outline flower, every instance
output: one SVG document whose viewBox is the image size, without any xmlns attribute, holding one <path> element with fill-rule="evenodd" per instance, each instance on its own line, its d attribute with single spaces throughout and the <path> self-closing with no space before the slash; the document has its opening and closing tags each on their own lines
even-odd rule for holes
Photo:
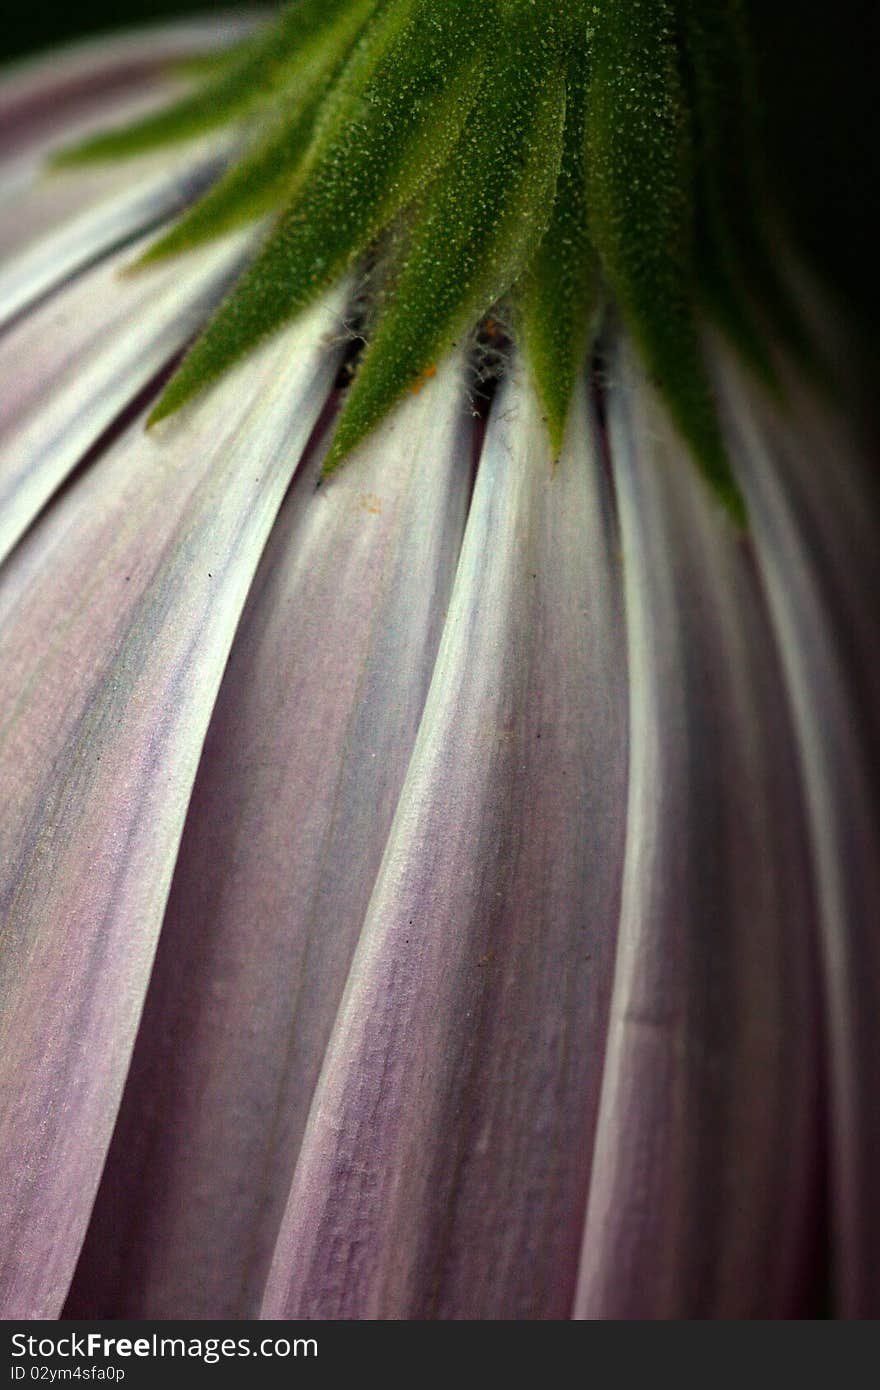
<svg viewBox="0 0 880 1390">
<path fill-rule="evenodd" d="M 0 91 L 12 137 L 0 178 L 13 195 L 0 222 L 0 374 L 13 387 L 0 433 L 0 905 L 0 1305 L 6 1317 L 624 1318 L 863 1316 L 877 1310 L 880 860 L 871 749 L 879 694 L 871 603 L 877 577 L 866 466 L 852 427 L 817 389 L 799 350 L 801 325 L 748 220 L 728 220 L 730 192 L 709 177 L 732 129 L 708 98 L 730 51 L 688 2 L 674 11 L 692 36 L 689 106 L 680 93 L 667 5 L 595 6 L 582 49 L 557 9 L 504 5 L 447 4 L 445 29 L 427 2 L 297 4 L 254 37 L 225 24 L 184 26 L 86 47 L 14 74 Z M 690 225 L 668 140 L 695 112 L 701 301 L 717 325 L 704 355 L 678 238 Z M 790 350 L 768 351 L 737 276 L 744 256 Z M 233 41 L 206 59 L 209 103 L 166 63 Z M 242 153 L 240 128 L 208 129 L 225 110 L 258 131 Z M 263 242 L 249 222 L 291 198 Z M 351 353 L 362 333 L 369 341 L 351 386 Z M 469 326 L 481 320 L 477 376 Z"/>
</svg>

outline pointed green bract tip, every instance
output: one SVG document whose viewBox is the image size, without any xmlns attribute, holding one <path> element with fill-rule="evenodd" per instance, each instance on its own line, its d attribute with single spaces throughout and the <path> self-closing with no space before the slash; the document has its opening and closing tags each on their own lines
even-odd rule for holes
<svg viewBox="0 0 880 1390">
<path fill-rule="evenodd" d="M 767 254 L 753 168 L 753 88 L 739 0 L 721 6 L 688 0 L 333 0 L 294 0 L 270 26 L 206 67 L 202 87 L 127 129 L 100 134 L 53 157 L 56 167 L 137 153 L 235 122 L 247 131 L 247 145 L 225 174 L 125 271 L 131 275 L 274 212 L 277 220 L 258 253 L 185 358 L 148 418 L 151 426 L 175 413 L 359 263 L 370 267 L 367 346 L 324 464 L 325 475 L 341 466 L 364 437 L 456 347 L 467 346 L 477 322 L 500 298 L 531 375 L 555 455 L 562 449 L 573 392 L 598 329 L 600 307 L 615 306 L 700 472 L 737 526 L 745 525 L 745 509 L 729 465 L 701 352 L 701 313 L 716 322 L 771 391 L 779 391 L 761 310 L 794 342 L 798 331 L 779 275 Z"/>
<path fill-rule="evenodd" d="M 694 434 L 692 420 L 679 422 L 685 439 L 690 447 L 697 465 L 707 484 L 735 527 L 744 530 L 747 526 L 747 510 L 744 498 L 734 476 L 729 455 L 714 417 L 714 411 L 710 427 L 698 436 Z"/>
<path fill-rule="evenodd" d="M 582 53 L 569 57 L 562 159 L 550 224 L 514 294 L 517 332 L 544 413 L 554 457 L 561 452 L 575 384 L 598 323 L 599 289 L 598 262 L 590 237 L 586 161 L 586 113 L 588 66 Z"/>
<path fill-rule="evenodd" d="M 321 482 L 329 477 L 344 463 L 354 447 L 354 443 L 346 443 L 345 439 L 337 433 L 332 439 L 321 468 L 320 475 Z"/>
<path fill-rule="evenodd" d="M 342 91 L 336 116 L 317 125 L 314 145 L 307 151 L 305 174 L 267 242 L 182 365 L 165 394 L 179 405 L 215 380 L 259 342 L 298 314 L 362 255 L 373 241 L 445 166 L 479 91 L 479 55 L 485 34 L 483 8 L 473 0 L 448 0 L 432 6 L 436 21 L 424 24 L 426 6 L 400 0 L 379 15 L 340 77 Z"/>
<path fill-rule="evenodd" d="M 622 5 L 613 0 L 597 0 L 593 7 L 587 111 L 587 167 L 590 226 L 605 277 L 647 368 L 703 474 L 733 518 L 742 516 L 742 505 L 725 450 L 702 357 L 694 307 L 695 267 L 694 263 L 693 118 L 687 104 L 675 43 L 675 9 L 667 0 L 653 0 L 652 4 Z"/>
<path fill-rule="evenodd" d="M 296 0 L 283 8 L 276 19 L 235 50 L 202 85 L 169 106 L 132 123 L 92 136 L 51 156 L 55 168 L 122 158 L 191 140 L 248 116 L 274 99 L 285 100 L 291 88 L 298 89 L 313 82 L 348 50 L 376 5 L 378 0 Z"/>
<path fill-rule="evenodd" d="M 146 421 L 146 428 L 151 429 L 158 423 L 176 413 L 191 397 L 193 393 L 175 388 L 176 377 L 172 379 L 149 414 Z"/>
<path fill-rule="evenodd" d="M 743 495 L 736 487 L 732 492 L 723 494 L 721 499 L 729 518 L 733 523 L 737 530 L 744 533 L 748 530 L 749 521 L 747 506 Z"/>
<path fill-rule="evenodd" d="M 347 398 L 327 464 L 332 470 L 384 417 L 408 389 L 414 389 L 457 344 L 465 342 L 473 326 L 522 273 L 532 249 L 546 230 L 561 162 L 565 103 L 564 79 L 556 64 L 548 70 L 547 39 L 536 35 L 532 15 L 509 28 L 501 55 L 487 64 L 478 98 L 446 165 L 413 211 L 394 288 L 381 307 L 364 358 Z M 515 84 L 505 80 L 512 71 L 519 75 Z"/>
<path fill-rule="evenodd" d="M 558 460 L 561 454 L 564 442 L 567 421 L 573 392 L 568 391 L 566 395 L 563 408 L 554 410 L 552 406 L 549 407 L 545 420 L 553 459 Z"/>
<path fill-rule="evenodd" d="M 160 248 L 155 245 L 149 247 L 140 255 L 121 269 L 120 275 L 126 278 L 133 277 L 157 265 L 165 258 Z"/>
</svg>

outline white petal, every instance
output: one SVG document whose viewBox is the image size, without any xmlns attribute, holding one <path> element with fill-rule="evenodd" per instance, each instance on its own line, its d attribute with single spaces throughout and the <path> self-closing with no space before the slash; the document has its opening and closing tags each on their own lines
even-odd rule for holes
<svg viewBox="0 0 880 1390">
<path fill-rule="evenodd" d="M 250 238 L 238 238 L 130 278 L 120 274 L 139 250 L 129 247 L 85 274 L 26 317 L 0 340 L 0 379 L 7 384 L 0 433 L 0 560 L 4 559 L 61 482 L 112 422 L 203 324 L 241 263 Z"/>
<path fill-rule="evenodd" d="M 860 454 L 847 423 L 794 385 L 787 420 L 724 359 L 722 376 L 737 465 L 750 512 L 757 558 L 776 629 L 797 731 L 818 883 L 830 1065 L 830 1184 L 833 1207 L 833 1305 L 841 1316 L 858 1318 L 880 1316 L 877 1252 L 880 1247 L 880 1103 L 880 821 L 876 777 L 880 699 L 880 552 L 877 547 L 874 466 Z"/>
<path fill-rule="evenodd" d="M 296 461 L 320 409 L 336 365 L 320 339 L 335 317 L 320 305 L 155 437 L 135 427 L 72 488 L 20 547 L 0 583 L 0 776 L 5 793 L 0 833 L 0 896 L 4 925 L 0 1005 L 0 1221 L 6 1258 L 0 1274 L 1 1306 L 6 1317 L 57 1317 L 73 1270 L 115 1119 L 204 733 L 247 590 Z"/>
<path fill-rule="evenodd" d="M 57 118 L 59 105 L 69 110 L 75 97 L 89 103 L 103 96 L 109 86 L 113 91 L 121 81 L 129 83 L 144 74 L 153 75 L 175 59 L 196 55 L 235 41 L 253 28 L 253 17 L 224 14 L 207 19 L 197 18 L 146 26 L 122 33 L 89 38 L 24 60 L 0 72 L 0 128 L 8 138 L 39 110 Z"/>
<path fill-rule="evenodd" d="M 211 183 L 224 166 L 230 146 L 228 139 L 215 137 L 185 151 L 163 152 L 147 161 L 128 160 L 113 168 L 111 191 L 94 204 L 90 198 L 87 206 L 35 241 L 29 240 L 0 270 L 0 326 L 6 325 L 21 312 L 76 273 L 88 267 L 120 245 L 153 228 L 180 211 Z"/>
<path fill-rule="evenodd" d="M 603 1319 L 796 1316 L 811 1294 L 812 1258 L 821 1239 L 819 1037 L 810 869 L 792 732 L 770 626 L 749 558 L 707 490 L 641 371 L 626 359 L 609 394 L 610 441 L 623 539 L 630 664 L 630 789 L 619 949 L 576 1316 Z"/>
<path fill-rule="evenodd" d="M 531 389 L 519 382 L 506 387 L 491 418 L 446 628 L 413 759 L 312 1108 L 264 1303 L 263 1317 L 422 1318 L 565 1317 L 572 1300 L 598 1090 L 618 905 L 625 801 L 625 695 L 613 521 L 583 393 L 576 402 L 568 447 L 556 467 Z"/>
<path fill-rule="evenodd" d="M 459 362 L 401 407 L 320 492 L 313 490 L 319 460 L 298 476 L 271 538 L 237 637 L 203 753 L 126 1095 L 71 1302 L 76 1316 L 179 1317 L 254 1316 L 259 1306 L 312 1094 L 407 767 L 432 669 L 461 539 L 471 471 L 471 435 Z"/>
<path fill-rule="evenodd" d="M 186 87 L 166 80 L 154 80 L 113 99 L 104 98 L 96 113 L 78 117 L 56 115 L 49 134 L 35 134 L 12 153 L 0 159 L 0 255 L 7 260 L 26 244 L 113 191 L 119 181 L 118 166 L 113 163 L 86 165 L 64 171 L 52 170 L 49 165 L 50 156 L 62 145 L 70 145 L 108 127 L 139 119 L 159 109 Z"/>
</svg>

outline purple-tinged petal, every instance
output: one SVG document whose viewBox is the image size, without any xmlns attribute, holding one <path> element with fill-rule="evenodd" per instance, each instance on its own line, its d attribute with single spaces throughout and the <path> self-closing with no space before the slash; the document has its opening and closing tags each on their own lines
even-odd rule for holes
<svg viewBox="0 0 880 1390">
<path fill-rule="evenodd" d="M 64 478 L 121 412 L 186 343 L 210 313 L 240 265 L 250 239 L 245 236 L 190 256 L 184 277 L 175 263 L 130 278 L 119 275 L 138 249 L 129 247 L 80 277 L 16 324 L 0 341 L 0 379 L 6 386 L 0 429 L 0 560 L 4 559 Z"/>
<path fill-rule="evenodd" d="M 620 937 L 576 1316 L 601 1319 L 781 1317 L 804 1311 L 823 1222 L 818 1183 L 820 1058 L 811 878 L 794 744 L 775 647 L 750 556 L 704 488 L 652 390 L 632 362 L 624 361 L 609 393 L 610 442 L 623 537 L 630 680 L 630 788 Z"/>
<path fill-rule="evenodd" d="M 297 459 L 322 407 L 336 363 L 321 337 L 332 322 L 327 306 L 322 306 L 239 368 L 235 377 L 158 435 L 135 427 L 89 470 L 27 537 L 1 575 L 0 592 L 0 776 L 5 794 L 0 827 L 0 903 L 3 925 L 0 977 L 0 1308 L 6 1317 L 57 1317 L 71 1277 L 113 1129 L 205 730 L 247 590 Z"/>
<path fill-rule="evenodd" d="M 134 120 L 161 106 L 184 89 L 181 81 L 169 68 L 169 62 L 225 46 L 251 27 L 252 21 L 223 16 L 212 21 L 167 25 L 117 37 L 102 38 L 24 64 L 0 80 L 0 255 L 4 260 L 128 186 L 168 169 L 169 154 L 50 172 L 46 161 L 57 148 L 75 143 L 100 129 Z"/>
<path fill-rule="evenodd" d="M 92 119 L 134 90 L 145 89 L 166 80 L 168 63 L 232 43 L 251 29 L 254 19 L 223 14 L 208 20 L 194 19 L 148 27 L 119 35 L 100 36 L 25 61 L 0 72 L 0 157 L 5 158 L 32 144 L 64 135 L 69 123 Z"/>
<path fill-rule="evenodd" d="M 832 1307 L 841 1317 L 880 1317 L 880 1195 L 880 814 L 876 778 L 880 700 L 880 624 L 877 619 L 880 573 L 874 479 L 847 423 L 794 384 L 787 416 L 772 408 L 725 357 L 722 377 L 727 419 L 741 482 L 749 507 L 757 557 L 775 627 L 796 726 L 818 888 L 829 1059 L 830 1183 L 832 1210 Z"/>
<path fill-rule="evenodd" d="M 618 908 L 625 800 L 625 683 L 614 523 L 583 395 L 578 397 L 565 453 L 554 467 L 537 405 L 523 381 L 506 386 L 490 421 L 450 609 L 414 754 L 310 1115 L 264 1302 L 263 1316 L 337 1318 L 564 1318 L 571 1307 L 589 1168 Z"/>
<path fill-rule="evenodd" d="M 97 164 L 66 170 L 51 169 L 48 161 L 60 144 L 71 144 L 112 124 L 135 120 L 164 105 L 179 92 L 179 87 L 166 81 L 160 85 L 154 83 L 147 94 L 128 95 L 102 107 L 99 114 L 88 119 L 63 123 L 62 134 L 47 140 L 35 141 L 20 153 L 0 161 L 0 259 L 7 261 L 47 234 L 115 193 L 122 187 L 148 175 L 160 167 L 158 161 L 141 161 L 139 165 Z"/>
<path fill-rule="evenodd" d="M 298 475 L 272 536 L 239 629 L 203 752 L 126 1094 L 68 1312 L 76 1316 L 181 1317 L 255 1316 L 259 1306 L 313 1092 L 410 757 L 448 603 L 470 487 L 472 429 L 458 362 L 403 406 L 329 484 L 314 492 L 321 459 Z"/>
<path fill-rule="evenodd" d="M 87 205 L 68 220 L 63 220 L 35 242 L 29 238 L 14 256 L 0 268 L 0 326 L 6 325 L 17 315 L 78 272 L 95 263 L 117 247 L 174 216 L 213 181 L 224 166 L 229 151 L 229 140 L 222 137 L 202 142 L 198 147 L 145 162 L 131 160 L 113 169 L 109 192 L 93 205 L 91 188 Z M 6 216 L 15 228 L 15 212 Z"/>
</svg>

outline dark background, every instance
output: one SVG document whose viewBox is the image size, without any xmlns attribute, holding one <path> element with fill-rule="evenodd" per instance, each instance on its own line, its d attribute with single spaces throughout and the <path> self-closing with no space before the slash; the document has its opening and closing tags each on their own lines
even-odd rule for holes
<svg viewBox="0 0 880 1390">
<path fill-rule="evenodd" d="M 877 243 L 880 236 L 880 165 L 875 128 L 880 80 L 880 0 L 835 0 L 834 4 L 789 0 L 747 0 L 761 64 L 767 120 L 767 149 L 779 198 L 797 228 L 798 240 L 819 263 L 873 343 L 878 307 Z M 89 0 L 57 5 L 7 0 L 0 26 L 0 61 L 84 34 L 182 14 L 265 8 L 243 0 L 229 7 L 200 0 Z"/>
<path fill-rule="evenodd" d="M 0 53 L 4 59 L 56 43 L 104 30 L 117 29 L 164 18 L 184 17 L 199 13 L 225 13 L 257 9 L 267 11 L 275 8 L 272 0 L 264 0 L 260 6 L 248 0 L 225 4 L 210 0 L 86 0 L 56 5 L 24 0 L 6 0 L 0 28 Z"/>
</svg>

